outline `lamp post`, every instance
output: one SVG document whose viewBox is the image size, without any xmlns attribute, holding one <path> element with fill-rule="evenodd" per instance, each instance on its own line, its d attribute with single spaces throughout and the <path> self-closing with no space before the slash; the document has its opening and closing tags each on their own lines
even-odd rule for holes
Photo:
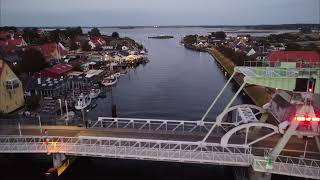
<svg viewBox="0 0 320 180">
<path fill-rule="evenodd" d="M 61 119 L 63 116 L 62 104 L 62 100 L 60 99 L 58 99 L 60 108 L 61 115 Z"/>
<path fill-rule="evenodd" d="M 65 120 L 66 126 L 68 126 L 69 116 L 68 111 L 68 107 L 67 100 L 65 100 L 66 114 L 66 119 Z"/>
</svg>

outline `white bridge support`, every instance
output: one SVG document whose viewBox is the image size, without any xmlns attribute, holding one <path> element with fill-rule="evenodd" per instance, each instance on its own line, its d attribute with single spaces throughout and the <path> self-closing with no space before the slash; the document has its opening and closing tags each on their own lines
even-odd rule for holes
<svg viewBox="0 0 320 180">
<path fill-rule="evenodd" d="M 233 72 L 231 76 L 226 83 L 219 93 L 214 100 L 207 110 L 206 112 L 201 119 L 201 121 L 204 121 L 208 114 L 212 109 L 222 94 L 231 81 L 234 77 L 236 73 L 237 72 Z"/>
<path fill-rule="evenodd" d="M 274 160 L 281 152 L 286 145 L 289 140 L 292 136 L 297 134 L 296 131 L 297 128 L 299 124 L 299 122 L 295 121 L 291 121 L 291 123 L 289 127 L 283 136 L 271 152 L 269 156 L 270 156 L 270 158 Z"/>
<path fill-rule="evenodd" d="M 254 171 L 251 167 L 249 168 L 248 169 L 249 180 L 271 180 L 271 178 L 272 174 L 270 173 L 269 173 Z"/>
<path fill-rule="evenodd" d="M 63 164 L 66 159 L 66 158 L 65 154 L 58 153 L 54 153 L 53 156 L 53 165 L 55 169 L 56 169 L 62 166 Z"/>
<path fill-rule="evenodd" d="M 230 146 L 229 141 L 232 135 L 234 135 L 239 131 L 245 129 L 245 141 L 243 145 L 248 146 L 248 147 L 256 143 L 273 135 L 279 133 L 278 127 L 275 126 L 271 124 L 261 123 L 249 123 L 247 124 L 243 124 L 232 129 L 225 134 L 221 139 L 221 144 L 223 147 L 227 147 L 229 144 Z M 250 142 L 248 141 L 248 137 L 250 130 L 251 127 L 262 127 L 267 128 L 272 130 L 272 131 L 255 140 Z M 233 145 L 235 145 L 234 143 Z"/>
<path fill-rule="evenodd" d="M 243 83 L 235 94 L 225 108 L 221 114 L 226 114 L 226 113 L 231 105 L 232 105 L 233 102 L 243 89 L 245 87 L 246 83 Z M 215 123 L 213 125 L 209 131 L 203 139 L 202 142 L 206 142 L 208 138 L 216 127 L 216 126 L 220 126 L 221 122 L 222 122 L 222 118 L 220 119 L 216 119 Z"/>
</svg>

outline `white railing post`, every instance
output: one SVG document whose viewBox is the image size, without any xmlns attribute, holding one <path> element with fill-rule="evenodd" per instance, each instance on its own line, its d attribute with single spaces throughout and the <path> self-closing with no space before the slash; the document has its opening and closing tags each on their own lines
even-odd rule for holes
<svg viewBox="0 0 320 180">
<path fill-rule="evenodd" d="M 20 122 L 18 123 L 19 135 L 22 136 L 21 131 L 21 129 Z"/>
</svg>

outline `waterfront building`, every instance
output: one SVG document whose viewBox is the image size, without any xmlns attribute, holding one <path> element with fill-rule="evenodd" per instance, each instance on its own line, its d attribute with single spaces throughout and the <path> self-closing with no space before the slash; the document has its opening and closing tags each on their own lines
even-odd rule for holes
<svg viewBox="0 0 320 180">
<path fill-rule="evenodd" d="M 28 49 L 35 49 L 41 52 L 43 55 L 47 63 L 53 60 L 61 59 L 65 56 L 67 55 L 67 51 L 64 46 L 60 43 L 47 43 L 49 44 L 37 45 L 28 46 Z"/>
<path fill-rule="evenodd" d="M 63 95 L 67 94 L 70 91 L 74 89 L 80 89 L 87 85 L 87 81 L 83 76 L 79 75 L 80 76 L 72 76 L 61 78 L 51 78 L 31 77 L 27 78 L 24 82 L 25 92 L 26 96 L 36 95 L 42 98 L 46 97 L 50 97 L 54 98 Z"/>
<path fill-rule="evenodd" d="M 21 82 L 19 79 L 6 63 L 2 60 L 0 60 L 0 111 L 4 113 L 9 113 L 14 111 L 23 106 L 24 106 L 25 101 L 24 100 L 23 87 Z"/>
<path fill-rule="evenodd" d="M 64 76 L 66 75 L 70 72 L 71 72 L 73 68 L 74 67 L 68 64 L 58 64 L 51 67 L 47 68 L 41 71 L 39 74 L 41 77 L 58 78 L 62 77 L 60 76 Z"/>
<path fill-rule="evenodd" d="M 91 49 L 102 48 L 106 45 L 106 41 L 101 37 L 91 37 L 89 42 L 88 42 L 91 47 Z"/>
<path fill-rule="evenodd" d="M 312 51 L 272 51 L 268 53 L 267 59 L 269 63 L 284 62 L 297 62 L 301 64 L 301 63 L 305 65 L 310 64 L 319 64 L 320 62 L 320 53 Z"/>
</svg>

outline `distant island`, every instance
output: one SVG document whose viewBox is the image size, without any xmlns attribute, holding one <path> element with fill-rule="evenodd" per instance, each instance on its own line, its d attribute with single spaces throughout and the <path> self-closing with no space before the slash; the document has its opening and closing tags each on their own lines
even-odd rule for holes
<svg viewBox="0 0 320 180">
<path fill-rule="evenodd" d="M 125 27 L 119 27 L 119 29 L 135 29 L 135 27 L 129 26 Z"/>
<path fill-rule="evenodd" d="M 161 35 L 157 36 L 152 36 L 147 38 L 154 39 L 170 39 L 175 37 L 173 36 L 164 35 Z"/>
</svg>

